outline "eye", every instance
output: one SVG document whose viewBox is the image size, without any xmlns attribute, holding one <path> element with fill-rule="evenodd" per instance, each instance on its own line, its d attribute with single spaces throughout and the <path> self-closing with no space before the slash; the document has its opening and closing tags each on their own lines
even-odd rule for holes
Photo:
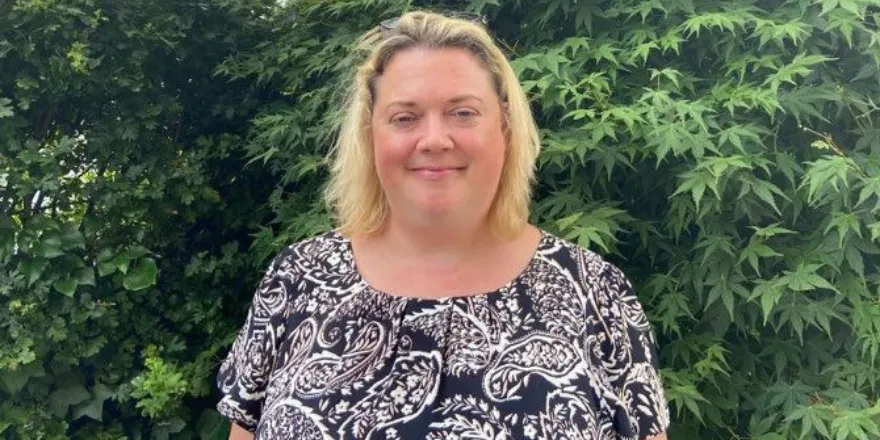
<svg viewBox="0 0 880 440">
<path fill-rule="evenodd" d="M 415 115 L 410 113 L 403 113 L 395 115 L 391 118 L 391 124 L 400 127 L 405 127 L 413 124 L 417 119 Z"/>
<path fill-rule="evenodd" d="M 451 113 L 458 119 L 465 120 L 469 120 L 474 118 L 479 115 L 475 111 L 468 109 L 457 109 Z"/>
</svg>

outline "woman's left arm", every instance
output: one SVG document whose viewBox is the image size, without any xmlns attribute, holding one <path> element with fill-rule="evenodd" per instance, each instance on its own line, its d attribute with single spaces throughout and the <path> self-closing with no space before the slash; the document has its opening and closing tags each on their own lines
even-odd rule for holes
<svg viewBox="0 0 880 440">
<path fill-rule="evenodd" d="M 632 436 L 644 440 L 667 440 L 666 431 L 669 424 L 669 413 L 658 365 L 656 345 L 652 328 L 628 278 L 614 265 L 607 263 L 601 273 L 591 285 L 596 303 L 595 310 L 589 311 L 592 324 L 589 330 L 593 337 L 591 352 L 600 354 L 599 365 L 604 365 L 611 390 L 618 398 L 619 411 L 613 422 L 617 431 L 624 436 Z"/>
</svg>

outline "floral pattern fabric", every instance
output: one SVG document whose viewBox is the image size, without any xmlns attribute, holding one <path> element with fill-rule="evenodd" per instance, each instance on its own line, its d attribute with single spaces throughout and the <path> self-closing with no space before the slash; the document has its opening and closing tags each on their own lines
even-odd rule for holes
<svg viewBox="0 0 880 440">
<path fill-rule="evenodd" d="M 350 241 L 334 231 L 289 246 L 276 258 L 259 285 L 245 323 L 216 378 L 222 397 L 217 409 L 230 420 L 255 433 L 256 439 L 425 439 L 429 440 L 496 439 L 586 440 L 639 439 L 666 431 L 669 421 L 668 410 L 658 372 L 652 330 L 624 274 L 595 254 L 545 232 L 529 266 L 515 279 L 496 291 L 472 296 L 435 299 L 404 298 L 377 291 L 361 278 L 355 265 Z"/>
</svg>

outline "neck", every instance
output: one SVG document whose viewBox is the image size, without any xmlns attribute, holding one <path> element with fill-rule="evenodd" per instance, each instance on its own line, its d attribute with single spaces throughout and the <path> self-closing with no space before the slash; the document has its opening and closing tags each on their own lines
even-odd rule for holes
<svg viewBox="0 0 880 440">
<path fill-rule="evenodd" d="M 470 256 L 478 255 L 480 250 L 485 249 L 497 243 L 499 239 L 492 232 L 487 221 L 469 225 L 460 224 L 439 226 L 435 225 L 416 225 L 398 221 L 391 217 L 386 226 L 376 237 L 400 255 L 405 257 L 434 258 L 445 260 L 453 259 L 458 260 Z"/>
</svg>

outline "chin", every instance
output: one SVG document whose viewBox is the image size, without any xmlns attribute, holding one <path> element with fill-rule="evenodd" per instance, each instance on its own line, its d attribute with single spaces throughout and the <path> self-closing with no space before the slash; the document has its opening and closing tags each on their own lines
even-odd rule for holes
<svg viewBox="0 0 880 440">
<path fill-rule="evenodd" d="M 422 204 L 417 207 L 420 211 L 426 214 L 433 215 L 440 215 L 453 214 L 457 211 L 456 206 L 449 204 Z"/>
<path fill-rule="evenodd" d="M 453 214 L 461 210 L 462 203 L 458 201 L 447 199 L 440 199 L 433 197 L 429 199 L 417 200 L 412 206 L 416 211 L 427 215 L 438 216 Z"/>
</svg>

